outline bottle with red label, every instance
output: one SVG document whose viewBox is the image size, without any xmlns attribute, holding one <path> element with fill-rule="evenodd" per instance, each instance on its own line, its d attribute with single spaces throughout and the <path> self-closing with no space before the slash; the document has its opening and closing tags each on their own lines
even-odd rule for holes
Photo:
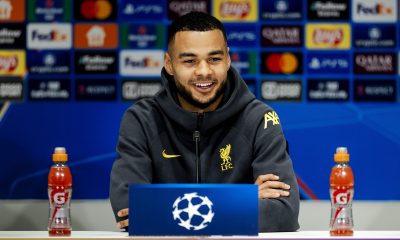
<svg viewBox="0 0 400 240">
<path fill-rule="evenodd" d="M 338 147 L 334 156 L 335 165 L 332 169 L 330 176 L 330 187 L 331 209 L 330 234 L 332 236 L 353 236 L 353 224 L 352 207 L 352 203 L 354 192 L 354 178 L 352 170 L 349 164 L 349 155 L 346 147 Z"/>
<path fill-rule="evenodd" d="M 72 230 L 71 226 L 70 203 L 72 191 L 72 178 L 70 170 L 67 164 L 68 156 L 64 147 L 58 147 L 54 149 L 53 160 L 53 164 L 50 170 L 48 177 L 48 185 L 49 207 L 49 217 L 48 232 L 50 236 L 70 236 Z"/>
</svg>

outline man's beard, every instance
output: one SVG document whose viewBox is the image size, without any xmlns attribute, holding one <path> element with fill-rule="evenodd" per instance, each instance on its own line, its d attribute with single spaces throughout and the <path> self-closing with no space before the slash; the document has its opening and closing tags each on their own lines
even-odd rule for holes
<svg viewBox="0 0 400 240">
<path fill-rule="evenodd" d="M 197 100 L 193 98 L 193 96 L 190 91 L 183 86 L 179 81 L 175 80 L 175 83 L 178 94 L 186 101 L 193 106 L 200 109 L 205 109 L 215 102 L 219 97 L 223 95 L 224 90 L 227 83 L 227 80 L 224 81 L 217 90 L 214 97 L 213 97 L 209 100 L 206 102 L 200 102 Z"/>
</svg>

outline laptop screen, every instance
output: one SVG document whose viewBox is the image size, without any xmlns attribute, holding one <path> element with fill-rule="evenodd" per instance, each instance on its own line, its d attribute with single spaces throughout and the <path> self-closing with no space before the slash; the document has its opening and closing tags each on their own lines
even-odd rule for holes
<svg viewBox="0 0 400 240">
<path fill-rule="evenodd" d="M 185 236 L 234 235 L 258 235 L 258 190 L 257 185 L 251 184 L 142 184 L 136 185 L 134 184 L 129 186 L 129 235 L 134 236 L 168 236 L 181 235 Z"/>
</svg>

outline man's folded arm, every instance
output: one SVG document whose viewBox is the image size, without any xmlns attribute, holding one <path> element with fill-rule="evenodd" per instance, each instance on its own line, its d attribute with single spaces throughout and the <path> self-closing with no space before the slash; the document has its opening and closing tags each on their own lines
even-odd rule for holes
<svg viewBox="0 0 400 240">
<path fill-rule="evenodd" d="M 298 218 L 299 209 L 298 196 L 297 187 L 294 191 L 290 190 L 290 195 L 287 197 L 271 198 L 263 199 L 259 199 L 259 226 L 260 232 L 262 232 L 295 231 L 299 229 Z"/>
<path fill-rule="evenodd" d="M 148 154 L 144 133 L 141 129 L 141 125 L 133 113 L 128 110 L 123 117 L 119 134 L 117 149 L 117 158 L 113 165 L 110 178 L 110 199 L 114 214 L 117 222 L 127 219 L 127 216 L 122 218 L 117 215 L 120 210 L 128 208 L 129 204 L 128 196 L 129 192 L 129 184 L 151 183 L 152 176 L 151 165 L 151 160 Z"/>
<path fill-rule="evenodd" d="M 289 185 L 290 189 L 284 191 L 289 191 L 289 196 L 281 196 L 277 198 L 267 198 L 259 199 L 259 228 L 260 232 L 295 231 L 299 229 L 298 219 L 299 209 L 299 198 L 298 185 L 293 168 L 291 159 L 286 148 L 286 140 L 282 132 L 280 125 L 270 126 L 270 129 L 265 129 L 262 125 L 258 131 L 254 147 L 254 154 L 255 158 L 252 165 L 254 177 L 256 180 L 258 176 L 268 174 L 273 174 L 279 177 L 279 181 Z"/>
</svg>

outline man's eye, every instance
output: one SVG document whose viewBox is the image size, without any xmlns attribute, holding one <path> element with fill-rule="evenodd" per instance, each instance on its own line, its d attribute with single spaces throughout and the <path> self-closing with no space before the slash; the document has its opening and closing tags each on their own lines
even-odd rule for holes
<svg viewBox="0 0 400 240">
<path fill-rule="evenodd" d="M 192 59 L 188 59 L 190 60 L 184 60 L 184 63 L 193 63 L 196 61 Z"/>
<path fill-rule="evenodd" d="M 212 62 L 216 62 L 221 61 L 221 58 L 210 58 L 209 61 Z"/>
</svg>

